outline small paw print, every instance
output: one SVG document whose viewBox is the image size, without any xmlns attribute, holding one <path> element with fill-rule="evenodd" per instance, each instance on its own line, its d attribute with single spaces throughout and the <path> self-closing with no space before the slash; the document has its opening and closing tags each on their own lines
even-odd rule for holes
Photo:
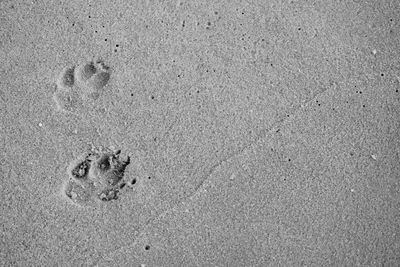
<svg viewBox="0 0 400 267">
<path fill-rule="evenodd" d="M 111 77 L 111 72 L 109 67 L 105 65 L 103 61 L 99 60 L 97 62 L 91 61 L 82 63 L 77 66 L 68 66 L 63 68 L 56 80 L 55 85 L 55 90 L 53 95 L 53 99 L 56 104 L 57 110 L 69 113 L 81 114 L 88 110 L 88 102 L 97 100 L 102 94 L 104 89 L 108 84 Z"/>
</svg>

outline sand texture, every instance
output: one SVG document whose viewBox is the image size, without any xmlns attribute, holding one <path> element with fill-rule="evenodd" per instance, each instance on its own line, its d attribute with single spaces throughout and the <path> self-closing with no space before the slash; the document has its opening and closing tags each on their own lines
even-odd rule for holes
<svg viewBox="0 0 400 267">
<path fill-rule="evenodd" d="M 398 266 L 400 262 L 400 1 L 182 1 L 144 1 L 0 1 L 0 171 L 2 200 L 0 206 L 0 266 Z"/>
</svg>

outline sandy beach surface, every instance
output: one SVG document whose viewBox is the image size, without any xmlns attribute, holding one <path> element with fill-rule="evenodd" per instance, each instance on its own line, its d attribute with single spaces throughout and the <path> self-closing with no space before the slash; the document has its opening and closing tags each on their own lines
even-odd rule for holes
<svg viewBox="0 0 400 267">
<path fill-rule="evenodd" d="M 184 1 L 43 1 L 0 1 L 0 195 L 0 266 L 399 266 L 400 262 L 400 1 Z"/>
</svg>

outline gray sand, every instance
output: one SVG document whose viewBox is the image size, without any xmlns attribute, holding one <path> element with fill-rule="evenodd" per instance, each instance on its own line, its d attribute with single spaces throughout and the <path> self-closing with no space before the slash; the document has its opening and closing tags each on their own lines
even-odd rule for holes
<svg viewBox="0 0 400 267">
<path fill-rule="evenodd" d="M 44 1 L 0 1 L 0 71 L 1 211 L 0 266 L 397 266 L 400 261 L 400 136 L 399 1 L 268 1 L 250 2 L 148 1 L 67 1 L 63 3 Z"/>
</svg>

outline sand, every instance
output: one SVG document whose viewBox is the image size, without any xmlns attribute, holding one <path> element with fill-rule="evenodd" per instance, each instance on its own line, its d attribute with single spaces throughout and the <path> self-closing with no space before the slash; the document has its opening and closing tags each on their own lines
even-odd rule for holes
<svg viewBox="0 0 400 267">
<path fill-rule="evenodd" d="M 395 1 L 217 1 L 66 1 L 1 1 L 0 6 L 0 71 L 1 211 L 0 266 L 378 266 L 397 266 L 400 261 L 400 138 L 399 4 Z"/>
</svg>

